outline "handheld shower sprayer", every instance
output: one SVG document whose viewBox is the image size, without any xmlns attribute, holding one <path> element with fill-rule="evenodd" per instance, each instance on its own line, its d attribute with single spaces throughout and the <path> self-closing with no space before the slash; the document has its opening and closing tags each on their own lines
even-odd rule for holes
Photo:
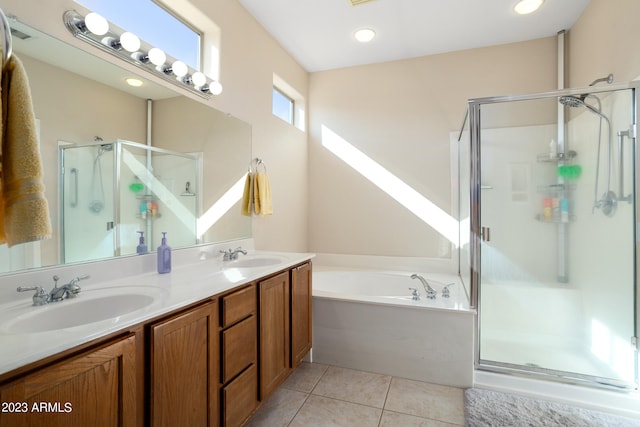
<svg viewBox="0 0 640 427">
<path fill-rule="evenodd" d="M 611 123 L 608 117 L 601 112 L 601 103 L 599 98 L 591 94 L 588 93 L 577 96 L 561 96 L 559 99 L 560 104 L 573 108 L 584 108 L 600 118 L 596 162 L 596 175 L 594 187 L 594 202 L 592 210 L 594 212 L 596 208 L 601 209 L 604 214 L 608 216 L 613 216 L 617 207 L 617 197 L 615 192 L 611 190 L 612 158 L 611 131 Z M 599 199 L 598 197 L 599 189 L 600 159 L 601 145 L 602 123 L 603 119 L 607 125 L 607 181 L 606 190 Z M 613 75 L 609 74 L 608 76 L 594 80 L 589 86 L 592 86 L 600 82 L 606 82 L 610 85 L 613 81 Z M 597 108 L 585 102 L 587 98 L 592 98 L 596 100 L 598 105 Z"/>
</svg>

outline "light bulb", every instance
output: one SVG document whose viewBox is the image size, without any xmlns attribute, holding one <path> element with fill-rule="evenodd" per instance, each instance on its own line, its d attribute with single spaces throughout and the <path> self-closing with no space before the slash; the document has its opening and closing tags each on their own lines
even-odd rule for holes
<svg viewBox="0 0 640 427">
<path fill-rule="evenodd" d="M 127 84 L 133 87 L 139 87 L 143 85 L 143 82 L 140 80 L 136 78 L 126 78 L 125 81 Z"/>
<path fill-rule="evenodd" d="M 173 74 L 174 74 L 178 77 L 184 77 L 188 72 L 188 68 L 186 64 L 184 62 L 180 61 L 175 61 L 171 66 Z"/>
<path fill-rule="evenodd" d="M 205 75 L 201 72 L 195 72 L 192 76 L 192 81 L 195 87 L 201 87 L 205 85 L 207 80 Z"/>
<path fill-rule="evenodd" d="M 368 28 L 364 28 L 359 30 L 354 33 L 354 36 L 358 42 L 365 43 L 370 42 L 374 38 L 376 34 L 374 30 Z"/>
<path fill-rule="evenodd" d="M 515 12 L 522 15 L 531 13 L 537 10 L 542 4 L 545 0 L 521 0 L 516 4 L 514 8 Z"/>
<path fill-rule="evenodd" d="M 90 32 L 96 35 L 101 36 L 106 34 L 109 30 L 109 24 L 107 20 L 103 17 L 95 12 L 91 12 L 85 17 L 84 21 L 87 28 Z"/>
<path fill-rule="evenodd" d="M 166 55 L 161 49 L 157 48 L 154 47 L 149 50 L 148 55 L 149 61 L 153 64 L 159 66 L 164 64 L 166 60 Z"/>
<path fill-rule="evenodd" d="M 130 32 L 124 32 L 120 37 L 120 43 L 122 47 L 126 50 L 130 52 L 136 52 L 140 49 L 141 43 L 140 39 L 134 34 Z"/>
<path fill-rule="evenodd" d="M 222 90 L 223 90 L 222 86 L 219 82 L 214 80 L 214 81 L 211 82 L 209 86 L 209 90 L 213 95 L 217 95 L 221 94 Z"/>
</svg>

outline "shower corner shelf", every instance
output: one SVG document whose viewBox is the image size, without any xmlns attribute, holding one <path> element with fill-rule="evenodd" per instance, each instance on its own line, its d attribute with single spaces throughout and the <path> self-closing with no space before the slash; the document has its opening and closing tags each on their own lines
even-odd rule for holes
<svg viewBox="0 0 640 427">
<path fill-rule="evenodd" d="M 140 213 L 138 213 L 135 215 L 137 219 L 145 220 L 150 219 L 152 220 L 159 219 L 163 216 L 162 215 L 158 213 L 154 216 L 147 213 L 147 215 L 144 219 Z"/>
<path fill-rule="evenodd" d="M 543 214 L 537 214 L 535 217 L 536 220 L 543 223 L 565 224 L 571 223 L 576 221 L 576 216 L 574 215 L 570 215 L 568 216 L 568 220 L 564 221 L 563 222 L 559 216 L 560 215 L 554 215 L 550 218 L 544 218 Z"/>
<path fill-rule="evenodd" d="M 557 184 L 539 185 L 536 190 L 540 193 L 552 194 L 555 193 L 562 193 L 570 191 L 574 191 L 576 188 L 576 184 L 567 184 L 555 183 Z"/>
<path fill-rule="evenodd" d="M 571 161 L 577 154 L 577 152 L 573 150 L 570 150 L 566 153 L 555 153 L 557 154 L 546 153 L 538 154 L 536 158 L 537 162 L 544 163 L 554 163 Z"/>
</svg>

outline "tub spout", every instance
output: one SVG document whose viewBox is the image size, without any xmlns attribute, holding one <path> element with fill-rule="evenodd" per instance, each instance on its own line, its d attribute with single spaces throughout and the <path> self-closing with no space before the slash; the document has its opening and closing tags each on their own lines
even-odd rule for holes
<svg viewBox="0 0 640 427">
<path fill-rule="evenodd" d="M 422 284 L 429 299 L 435 299 L 436 297 L 437 291 L 430 286 L 426 279 L 422 276 L 418 274 L 412 274 L 410 279 L 419 279 Z"/>
</svg>

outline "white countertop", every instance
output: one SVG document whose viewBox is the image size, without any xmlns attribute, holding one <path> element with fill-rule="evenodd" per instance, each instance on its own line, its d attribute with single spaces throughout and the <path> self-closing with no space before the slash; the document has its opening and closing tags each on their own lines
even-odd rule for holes
<svg viewBox="0 0 640 427">
<path fill-rule="evenodd" d="M 277 272 L 309 260 L 315 256 L 309 253 L 250 251 L 247 256 L 240 254 L 238 261 L 257 257 L 278 258 L 278 263 L 247 268 L 236 268 L 235 261 L 223 262 L 219 256 L 215 258 L 201 257 L 206 259 L 174 266 L 170 273 L 160 275 L 156 272 L 128 275 L 119 279 L 102 281 L 97 274 L 92 274 L 90 279 L 84 280 L 79 283 L 82 289 L 76 298 L 48 304 L 44 306 L 33 306 L 31 296 L 34 292 L 27 292 L 0 306 L 0 314 L 9 312 L 30 313 L 55 307 L 60 313 L 64 313 L 63 305 L 80 303 L 84 295 L 87 299 L 101 291 L 116 294 L 127 293 L 128 289 L 149 289 L 154 298 L 152 303 L 142 308 L 115 318 L 63 329 L 18 334 L 7 331 L 6 324 L 12 320 L 6 319 L 0 321 L 0 375 L 17 368 L 92 340 L 146 321 Z M 111 268 L 119 264 L 111 262 Z M 26 283 L 15 283 L 22 286 Z"/>
</svg>

